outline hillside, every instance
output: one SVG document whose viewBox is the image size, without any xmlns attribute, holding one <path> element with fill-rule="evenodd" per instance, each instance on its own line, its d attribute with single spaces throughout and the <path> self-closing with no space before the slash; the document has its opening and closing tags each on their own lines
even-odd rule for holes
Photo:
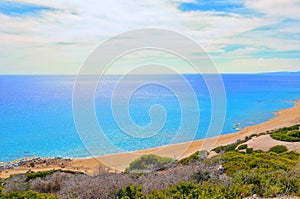
<svg viewBox="0 0 300 199">
<path fill-rule="evenodd" d="M 254 135 L 226 146 L 221 146 L 215 149 L 217 155 L 210 157 L 206 151 L 199 151 L 184 159 L 177 161 L 152 155 L 145 155 L 136 160 L 127 168 L 125 173 L 115 173 L 103 167 L 99 168 L 98 172 L 91 176 L 78 172 L 57 170 L 57 171 L 29 172 L 25 174 L 14 175 L 7 179 L 2 179 L 1 198 L 27 198 L 121 198 L 125 199 L 132 198 L 206 198 L 210 199 L 217 198 L 235 198 L 260 197 L 265 198 L 289 196 L 300 196 L 300 153 L 288 150 L 285 146 L 274 146 L 267 151 L 257 150 L 250 148 L 247 143 L 252 140 L 266 135 L 270 135 L 278 133 L 291 135 L 291 130 L 295 136 L 299 130 L 299 125 L 280 129 L 276 131 Z"/>
</svg>

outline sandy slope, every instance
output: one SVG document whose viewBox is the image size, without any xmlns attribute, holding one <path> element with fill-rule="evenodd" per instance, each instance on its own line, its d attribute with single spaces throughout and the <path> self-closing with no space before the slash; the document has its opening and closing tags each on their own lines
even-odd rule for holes
<svg viewBox="0 0 300 199">
<path fill-rule="evenodd" d="M 289 151 L 290 150 L 293 150 L 299 152 L 300 152 L 300 143 L 298 142 L 287 142 L 283 141 L 275 140 L 270 137 L 270 135 L 261 135 L 263 136 L 256 137 L 252 139 L 247 142 L 249 148 L 253 148 L 255 150 L 260 150 L 267 151 L 272 147 L 278 145 L 283 145 L 287 147 Z"/>
<path fill-rule="evenodd" d="M 21 167 L 3 171 L 0 171 L 0 177 L 4 178 L 9 176 L 10 174 L 23 173 L 30 169 L 34 171 L 51 169 L 53 168 L 57 169 L 57 168 L 77 170 L 92 174 L 97 171 L 97 170 L 102 163 L 116 171 L 122 171 L 135 159 L 140 156 L 147 153 L 151 153 L 163 156 L 179 159 L 187 156 L 199 150 L 204 149 L 209 150 L 217 146 L 231 143 L 243 138 L 254 133 L 259 133 L 277 129 L 281 127 L 294 125 L 295 124 L 300 124 L 300 101 L 297 101 L 297 105 L 292 108 L 279 111 L 276 113 L 276 117 L 266 122 L 253 126 L 248 127 L 237 133 L 224 135 L 217 137 L 204 140 L 200 140 L 192 142 L 165 146 L 131 153 L 127 153 L 103 156 L 102 157 L 81 159 L 74 159 L 70 161 L 62 167 L 60 164 L 50 165 L 44 166 L 38 165 L 32 168 L 25 167 Z M 253 142 L 249 143 L 254 149 L 267 143 L 265 149 L 270 146 L 277 145 L 277 141 L 273 141 L 267 136 L 262 136 L 256 139 L 257 143 Z"/>
</svg>

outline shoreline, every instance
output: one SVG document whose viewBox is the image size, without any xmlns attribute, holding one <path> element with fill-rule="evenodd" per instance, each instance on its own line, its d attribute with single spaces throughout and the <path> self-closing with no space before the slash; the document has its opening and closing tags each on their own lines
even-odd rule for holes
<svg viewBox="0 0 300 199">
<path fill-rule="evenodd" d="M 203 149 L 210 150 L 218 146 L 232 143 L 249 135 L 273 130 L 283 127 L 290 126 L 297 124 L 300 124 L 300 100 L 295 100 L 295 105 L 291 108 L 279 110 L 274 113 L 274 117 L 262 123 L 247 127 L 238 132 L 205 139 L 182 143 L 169 145 L 148 149 L 133 152 L 123 153 L 108 155 L 92 158 L 79 159 L 73 160 L 79 163 L 84 164 L 84 163 L 88 164 L 94 161 L 100 161 L 104 165 L 119 171 L 123 171 L 132 161 L 140 156 L 145 154 L 150 153 L 161 156 L 179 159 L 189 156 L 195 152 Z M 181 152 L 184 150 L 184 153 Z"/>
<path fill-rule="evenodd" d="M 291 126 L 296 124 L 300 124 L 300 100 L 295 100 L 295 105 L 290 108 L 273 112 L 275 117 L 273 117 L 267 121 L 251 126 L 246 127 L 240 131 L 234 133 L 222 135 L 210 138 L 175 144 L 157 147 L 138 151 L 115 154 L 100 156 L 101 157 L 79 158 L 67 158 L 71 161 L 64 161 L 67 159 L 61 158 L 62 161 L 52 162 L 51 164 L 39 165 L 31 167 L 25 166 L 20 166 L 8 169 L 0 170 L 0 178 L 5 178 L 10 176 L 11 174 L 24 173 L 28 171 L 38 171 L 56 169 L 71 170 L 83 172 L 89 174 L 93 174 L 98 171 L 100 166 L 103 165 L 112 169 L 112 171 L 119 172 L 124 170 L 134 160 L 142 155 L 149 153 L 165 157 L 168 157 L 176 159 L 180 159 L 188 156 L 199 150 L 210 150 L 218 146 L 233 143 L 239 139 L 243 139 L 247 136 L 277 129 L 282 127 Z"/>
<path fill-rule="evenodd" d="M 294 105 L 288 108 L 277 110 L 272 113 L 273 115 L 274 116 L 267 120 L 266 121 L 251 125 L 247 126 L 244 128 L 242 128 L 242 130 L 230 133 L 225 134 L 221 134 L 218 136 L 205 138 L 203 139 L 191 141 L 182 142 L 178 143 L 165 145 L 151 148 L 138 150 L 134 151 L 125 152 L 109 154 L 102 155 L 95 157 L 78 157 L 74 158 L 72 157 L 68 157 L 65 159 L 81 160 L 95 158 L 100 158 L 106 156 L 110 156 L 126 154 L 131 153 L 143 153 L 141 154 L 147 153 L 150 151 L 155 151 L 160 149 L 160 148 L 176 146 L 185 144 L 189 144 L 195 142 L 200 142 L 212 139 L 216 139 L 228 135 L 233 135 L 241 133 L 246 129 L 260 125 L 271 121 L 279 117 L 281 111 L 283 111 L 296 108 L 296 106 L 300 105 L 300 100 L 289 100 L 295 103 Z M 285 125 L 281 126 L 284 127 L 285 127 Z M 299 122 L 300 124 L 300 120 L 299 118 Z M 227 143 L 225 144 L 229 144 L 231 143 Z M 218 146 L 213 147 L 214 148 Z M 298 122 L 298 117 L 297 120 Z M 257 132 L 260 133 L 262 132 Z"/>
</svg>

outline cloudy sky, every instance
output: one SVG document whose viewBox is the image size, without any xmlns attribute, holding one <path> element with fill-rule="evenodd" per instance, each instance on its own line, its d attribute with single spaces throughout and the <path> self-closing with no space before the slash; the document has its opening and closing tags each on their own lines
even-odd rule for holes
<svg viewBox="0 0 300 199">
<path fill-rule="evenodd" d="M 0 0 L 0 74 L 76 74 L 84 60 L 100 43 L 113 36 L 123 32 L 139 28 L 164 28 L 182 33 L 195 41 L 204 48 L 211 58 L 220 72 L 227 73 L 250 73 L 280 71 L 300 71 L 300 0 L 173 0 L 110 0 L 106 1 L 86 0 Z"/>
</svg>

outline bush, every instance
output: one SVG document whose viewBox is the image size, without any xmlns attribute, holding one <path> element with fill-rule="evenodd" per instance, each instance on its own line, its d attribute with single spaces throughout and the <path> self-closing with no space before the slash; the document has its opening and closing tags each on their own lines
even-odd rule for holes
<svg viewBox="0 0 300 199">
<path fill-rule="evenodd" d="M 272 133 L 271 136 L 272 138 L 277 140 L 291 142 L 300 142 L 300 131 L 298 130 L 291 130 L 286 132 L 282 131 L 284 132 L 280 132 Z"/>
<path fill-rule="evenodd" d="M 259 135 L 257 134 L 251 134 L 249 137 L 251 138 L 256 137 Z"/>
<path fill-rule="evenodd" d="M 161 169 L 165 167 L 170 163 L 172 162 L 172 160 L 171 158 L 156 156 L 158 155 L 148 154 L 140 157 L 132 162 L 129 167 L 125 169 L 125 172 L 142 172 L 153 171 Z"/>
<path fill-rule="evenodd" d="M 270 148 L 269 152 L 282 153 L 288 151 L 287 147 L 282 145 L 277 145 L 275 146 L 271 148 Z"/>
<path fill-rule="evenodd" d="M 252 134 L 249 136 L 245 136 L 243 140 L 238 140 L 234 143 L 227 145 L 223 146 L 219 146 L 211 150 L 217 152 L 217 153 L 224 152 L 235 151 L 236 149 L 241 150 L 245 149 L 247 148 L 247 144 L 242 144 L 245 143 L 250 140 L 254 137 L 258 137 L 262 135 L 266 135 L 268 133 L 261 133 L 259 134 Z M 252 152 L 252 150 L 248 150 L 248 152 Z"/>
<path fill-rule="evenodd" d="M 29 192 L 14 192 L 7 194 L 1 194 L 0 192 L 0 198 L 3 199 L 58 199 L 58 197 L 57 196 L 53 194 L 38 193 L 31 191 L 27 191 Z"/>
<path fill-rule="evenodd" d="M 22 192 L 23 193 L 30 190 L 33 190 L 37 192 L 48 193 L 53 193 L 59 191 L 62 183 L 67 174 L 72 174 L 75 176 L 80 172 L 69 171 L 53 170 L 49 170 L 51 171 L 29 172 L 28 172 L 24 174 L 18 174 L 10 176 L 9 178 L 5 180 L 5 186 L 4 193 L 18 192 Z"/>
<path fill-rule="evenodd" d="M 208 154 L 208 152 L 204 150 L 200 151 L 198 151 L 191 155 L 187 157 L 180 160 L 179 161 L 178 163 L 184 165 L 186 165 L 197 161 L 201 159 L 203 160 L 207 158 Z"/>
<path fill-rule="evenodd" d="M 252 152 L 259 153 L 264 153 L 264 151 L 262 150 L 255 150 Z"/>
<path fill-rule="evenodd" d="M 300 142 L 300 132 L 299 127 L 300 125 L 294 125 L 294 126 L 282 128 L 275 131 L 271 133 L 271 137 L 274 139 L 282 141 L 293 142 Z"/>
<path fill-rule="evenodd" d="M 237 152 L 229 152 L 225 153 L 224 160 L 225 161 L 224 166 L 226 174 L 231 177 L 233 185 L 236 184 L 242 186 L 247 186 L 251 191 L 251 195 L 256 194 L 262 197 L 274 197 L 280 195 L 300 195 L 299 189 L 300 183 L 300 175 L 296 171 L 297 165 L 300 156 L 299 153 L 293 152 L 284 152 L 279 154 L 270 152 L 262 152 L 258 153 L 254 151 L 253 153 L 249 154 L 244 154 Z M 243 193 L 248 193 L 250 192 L 243 191 Z"/>
<path fill-rule="evenodd" d="M 235 144 L 231 144 L 224 146 L 219 146 L 213 149 L 211 149 L 217 153 L 223 152 L 234 151 L 238 145 L 238 143 L 233 143 Z"/>
<path fill-rule="evenodd" d="M 293 125 L 295 126 L 285 127 L 281 128 L 273 132 L 285 132 L 293 130 L 299 130 L 299 127 L 300 125 Z"/>
<path fill-rule="evenodd" d="M 32 172 L 28 172 L 25 174 L 26 178 L 25 182 L 26 181 L 33 180 L 33 179 L 38 178 L 43 178 L 49 175 L 50 175 L 54 174 L 55 170 L 50 170 L 48 171 L 44 171 Z"/>
<path fill-rule="evenodd" d="M 48 193 L 54 193 L 58 192 L 61 188 L 63 182 L 66 177 L 66 175 L 65 173 L 57 172 L 50 176 L 48 176 L 44 179 L 40 178 L 36 178 L 31 184 L 31 189 L 37 192 Z"/>
<path fill-rule="evenodd" d="M 189 182 L 182 182 L 178 184 L 160 192 L 157 191 L 151 192 L 148 196 L 149 199 L 159 198 L 168 199 L 184 199 L 190 198 L 213 199 L 237 199 L 246 197 L 251 195 L 251 186 L 245 185 L 234 184 L 230 184 L 227 188 L 225 184 L 223 184 L 212 182 L 207 181 L 202 184 L 196 184 Z"/>
<path fill-rule="evenodd" d="M 26 178 L 25 176 L 21 174 L 16 174 L 18 175 L 13 175 L 8 178 L 5 182 L 5 186 L 4 193 L 15 192 L 25 192 L 29 190 L 30 186 L 28 182 L 26 182 Z"/>
<path fill-rule="evenodd" d="M 250 154 L 244 154 L 237 152 L 227 152 L 224 157 L 223 159 L 225 162 L 223 166 L 224 166 L 226 173 L 230 175 L 242 170 L 249 170 L 249 171 L 253 168 L 259 168 L 268 169 L 269 171 L 278 170 L 288 170 L 292 168 L 297 162 L 300 156 L 298 153 L 294 152 L 293 153 L 289 152 L 285 152 L 280 154 L 264 152 L 262 153 L 258 153 L 254 152 Z"/>
<path fill-rule="evenodd" d="M 117 193 L 118 198 L 125 199 L 146 199 L 146 197 L 142 192 L 142 186 L 129 185 L 124 187 L 119 191 L 118 195 Z"/>
<path fill-rule="evenodd" d="M 26 176 L 26 180 L 25 181 L 33 180 L 34 179 L 39 178 L 43 178 L 49 175 L 52 175 L 57 172 L 65 173 L 76 174 L 83 174 L 82 172 L 78 172 L 69 170 L 62 170 L 58 169 L 60 170 L 52 170 L 44 171 L 32 172 L 28 172 L 24 175 Z"/>
<path fill-rule="evenodd" d="M 253 148 L 246 148 L 246 154 L 250 154 L 253 153 Z"/>
<path fill-rule="evenodd" d="M 247 148 L 249 146 L 247 144 L 243 144 L 239 146 L 238 145 L 238 150 L 243 150 Z"/>
</svg>

